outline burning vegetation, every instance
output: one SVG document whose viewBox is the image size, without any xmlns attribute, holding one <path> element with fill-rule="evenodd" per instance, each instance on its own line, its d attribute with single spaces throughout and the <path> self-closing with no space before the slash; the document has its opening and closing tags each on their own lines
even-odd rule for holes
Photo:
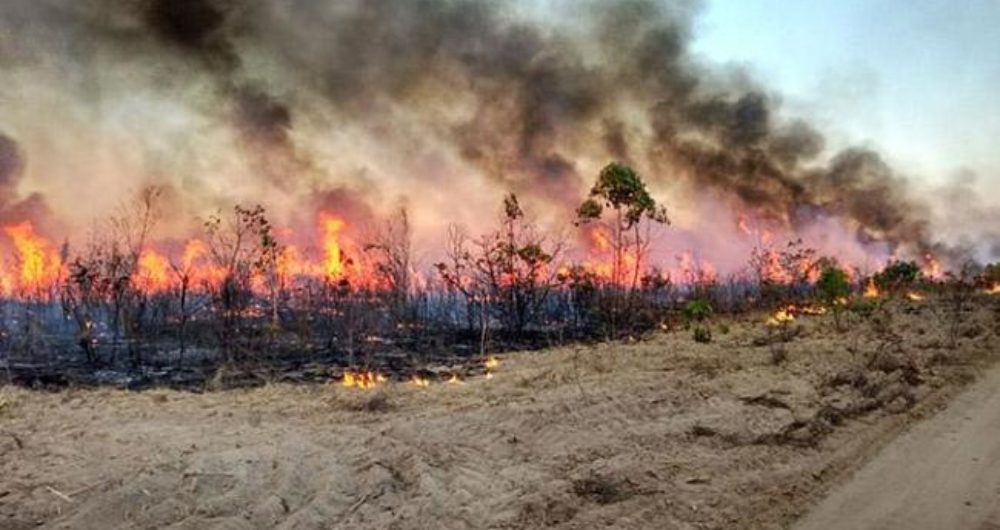
<svg viewBox="0 0 1000 530">
<path fill-rule="evenodd" d="M 590 194 L 579 206 L 575 226 L 589 243 L 582 251 L 569 246 L 567 238 L 543 233 L 513 193 L 504 197 L 494 230 L 475 236 L 452 226 L 446 257 L 427 272 L 414 265 L 407 212 L 402 209 L 361 240 L 352 238 L 348 221 L 333 212 L 320 211 L 315 222 L 314 245 L 302 247 L 286 242 L 260 205 L 205 219 L 202 237 L 165 247 L 152 238 L 160 215 L 160 190 L 149 188 L 129 207 L 107 222 L 113 235 L 76 252 L 36 234 L 30 221 L 3 227 L 11 250 L 1 277 L 3 339 L 9 371 L 26 380 L 64 377 L 67 372 L 112 367 L 136 373 L 157 373 L 170 384 L 197 384 L 207 366 L 255 366 L 286 371 L 309 361 L 341 366 L 341 370 L 307 376 L 319 380 L 338 379 L 345 388 L 371 389 L 396 378 L 422 388 L 436 381 L 458 384 L 470 376 L 493 377 L 500 361 L 489 352 L 576 340 L 630 338 L 683 321 L 698 342 L 712 342 L 712 314 L 763 310 L 776 363 L 785 358 L 782 344 L 791 340 L 797 317 L 833 315 L 837 329 L 842 329 L 842 315 L 889 297 L 919 303 L 933 294 L 959 296 L 953 285 L 969 285 L 968 293 L 997 294 L 996 266 L 963 268 L 961 276 L 942 273 L 936 262 L 891 261 L 872 276 L 821 255 L 798 240 L 754 248 L 743 271 L 721 279 L 710 263 L 682 254 L 675 269 L 662 269 L 652 260 L 653 230 L 668 224 L 665 208 L 651 197 L 642 178 L 631 167 L 616 162 L 602 169 Z M 444 371 L 428 372 L 427 367 L 443 365 Z"/>
<path fill-rule="evenodd" d="M 965 225 L 973 244 L 954 244 L 935 232 L 929 201 L 870 148 L 831 149 L 819 130 L 781 110 L 779 98 L 746 73 L 703 63 L 689 49 L 697 6 L 641 0 L 581 3 L 565 25 L 515 3 L 470 1 L 294 3 L 233 0 L 153 0 L 129 3 L 13 0 L 0 4 L 0 67 L 10 74 L 0 91 L 19 110 L 0 124 L 0 344 L 10 367 L 126 367 L 135 372 L 239 364 L 273 366 L 314 360 L 341 364 L 341 372 L 410 379 L 425 365 L 574 340 L 619 339 L 686 324 L 701 342 L 711 341 L 710 315 L 755 310 L 794 316 L 832 312 L 837 321 L 856 301 L 934 296 L 969 259 L 996 260 L 997 233 Z M 994 265 L 962 276 L 982 295 L 1000 292 Z M 71 54 L 57 44 L 64 33 L 89 45 Z M 58 112 L 60 131 L 49 129 L 35 117 Z M 965 200 L 987 226 L 994 213 Z M 72 175 L 65 175 L 59 160 L 74 160 Z M 503 196 L 499 216 L 484 214 Z"/>
</svg>

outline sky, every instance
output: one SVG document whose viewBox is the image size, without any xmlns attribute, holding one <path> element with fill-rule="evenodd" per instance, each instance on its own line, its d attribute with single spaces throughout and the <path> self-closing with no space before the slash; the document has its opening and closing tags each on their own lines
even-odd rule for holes
<svg viewBox="0 0 1000 530">
<path fill-rule="evenodd" d="M 1000 133 L 1000 0 L 820 0 L 798 1 L 776 0 L 709 0 L 696 25 L 694 51 L 713 61 L 736 63 L 748 68 L 784 98 L 785 107 L 790 113 L 805 114 L 817 120 L 833 141 L 861 143 L 882 149 L 894 164 L 917 180 L 943 183 L 965 169 L 978 174 L 979 189 L 991 195 L 992 202 L 1000 202 L 1000 151 L 996 148 Z"/>
</svg>

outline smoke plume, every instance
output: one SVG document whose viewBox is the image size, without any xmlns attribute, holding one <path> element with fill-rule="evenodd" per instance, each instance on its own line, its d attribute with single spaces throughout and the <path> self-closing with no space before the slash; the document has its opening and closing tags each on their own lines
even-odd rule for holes
<svg viewBox="0 0 1000 530">
<path fill-rule="evenodd" d="M 79 2 L 71 0 L 9 0 L 0 5 L 0 66 L 10 72 L 0 95 L 25 109 L 0 124 L 23 132 L 31 157 L 75 157 L 90 167 L 71 185 L 126 191 L 130 182 L 159 175 L 196 210 L 239 201 L 263 202 L 289 222 L 302 218 L 302 206 L 330 204 L 330 197 L 349 197 L 352 208 L 371 218 L 405 198 L 427 240 L 439 239 L 444 221 L 481 222 L 503 191 L 515 191 L 548 222 L 567 222 L 602 164 L 617 158 L 635 166 L 672 210 L 685 209 L 685 197 L 711 196 L 719 208 L 746 211 L 762 221 L 799 232 L 833 217 L 862 245 L 877 243 L 902 256 L 950 251 L 930 227 L 930 207 L 876 152 L 858 147 L 831 153 L 821 132 L 804 121 L 783 116 L 778 97 L 745 73 L 702 63 L 689 53 L 697 2 L 660 3 L 652 0 L 590 1 L 539 9 L 534 3 L 479 0 L 347 0 L 342 2 L 219 0 L 143 0 Z M 6 212 L 23 170 L 19 147 L 0 135 L 0 210 Z M 56 190 L 69 182 L 64 164 L 47 161 L 29 174 L 37 189 Z M 52 107 L 61 118 L 44 119 L 35 111 Z M 68 193 L 52 199 L 61 214 Z"/>
</svg>

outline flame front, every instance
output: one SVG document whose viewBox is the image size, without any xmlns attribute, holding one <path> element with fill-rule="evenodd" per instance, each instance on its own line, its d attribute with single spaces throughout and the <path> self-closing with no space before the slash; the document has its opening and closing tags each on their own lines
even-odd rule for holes
<svg viewBox="0 0 1000 530">
<path fill-rule="evenodd" d="M 344 274 L 344 267 L 342 251 L 340 241 L 341 232 L 345 226 L 345 222 L 341 219 L 325 212 L 320 213 L 320 228 L 323 240 L 322 244 L 324 253 L 323 260 L 323 271 L 328 279 L 333 280 L 340 280 Z"/>
<path fill-rule="evenodd" d="M 19 265 L 19 271 L 15 276 L 0 283 L 6 284 L 10 290 L 36 291 L 51 287 L 58 283 L 62 269 L 61 259 L 51 243 L 46 239 L 35 233 L 33 226 L 30 222 L 26 221 L 19 224 L 4 227 L 4 231 L 13 243 L 16 255 L 16 261 Z"/>
<path fill-rule="evenodd" d="M 875 284 L 873 279 L 869 279 L 866 284 L 865 291 L 864 289 L 863 296 L 865 298 L 875 298 L 881 296 L 881 292 Z"/>
<path fill-rule="evenodd" d="M 371 389 L 387 381 L 386 377 L 378 372 L 370 371 L 357 372 L 351 371 L 345 371 L 341 383 L 344 386 L 348 388 L 356 388 L 364 390 Z"/>
<path fill-rule="evenodd" d="M 137 283 L 139 288 L 146 293 L 156 293 L 166 291 L 170 286 L 170 266 L 166 258 L 154 250 L 149 249 L 141 253 L 138 262 L 138 266 Z"/>
</svg>

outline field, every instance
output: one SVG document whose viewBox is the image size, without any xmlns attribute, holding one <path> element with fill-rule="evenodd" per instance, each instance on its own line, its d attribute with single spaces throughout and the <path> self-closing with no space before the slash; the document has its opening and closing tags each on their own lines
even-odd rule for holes
<svg viewBox="0 0 1000 530">
<path fill-rule="evenodd" d="M 850 321 L 846 332 L 835 332 L 830 316 L 800 316 L 788 325 L 784 360 L 775 357 L 774 331 L 768 331 L 765 313 L 712 319 L 713 342 L 698 344 L 684 328 L 635 340 L 503 355 L 493 376 L 421 387 L 399 380 L 366 391 L 337 384 L 272 384 L 257 388 L 198 393 L 155 389 L 137 393 L 100 387 L 49 391 L 0 386 L 0 528 L 533 528 L 545 526 L 560 528 L 782 528 L 797 518 L 834 484 L 912 422 L 933 412 L 998 358 L 1000 297 L 980 296 L 965 312 L 952 336 L 943 300 L 894 300 L 879 314 Z"/>
</svg>

